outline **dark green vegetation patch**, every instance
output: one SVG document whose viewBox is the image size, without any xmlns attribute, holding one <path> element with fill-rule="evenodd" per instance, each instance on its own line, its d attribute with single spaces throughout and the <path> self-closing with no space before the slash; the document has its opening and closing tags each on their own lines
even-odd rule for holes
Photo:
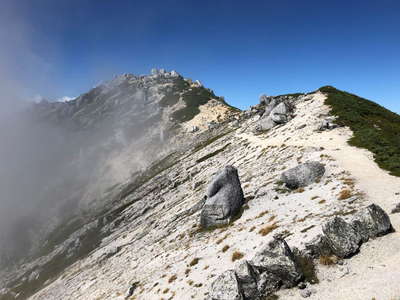
<svg viewBox="0 0 400 300">
<path fill-rule="evenodd" d="M 349 140 L 349 144 L 355 146 L 365 148 L 374 153 L 374 157 L 377 164 L 382 168 L 389 171 L 393 175 L 400 176 L 400 116 L 371 101 L 362 98 L 352 94 L 342 91 L 330 86 L 326 86 L 319 89 L 322 92 L 327 94 L 326 104 L 332 107 L 331 113 L 338 117 L 336 124 L 350 127 L 355 135 Z"/>
</svg>

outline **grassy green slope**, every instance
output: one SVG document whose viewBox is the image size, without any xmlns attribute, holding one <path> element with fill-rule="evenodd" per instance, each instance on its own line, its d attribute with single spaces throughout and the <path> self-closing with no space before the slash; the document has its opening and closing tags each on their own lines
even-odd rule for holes
<svg viewBox="0 0 400 300">
<path fill-rule="evenodd" d="M 352 94 L 342 91 L 330 86 L 326 86 L 319 89 L 322 92 L 327 94 L 326 104 L 332 107 L 331 113 L 338 117 L 337 124 L 350 127 L 355 135 L 349 140 L 349 144 L 359 147 L 365 148 L 374 153 L 375 160 L 380 167 L 388 171 L 393 175 L 400 176 L 400 116 L 371 101 L 362 98 Z"/>
</svg>

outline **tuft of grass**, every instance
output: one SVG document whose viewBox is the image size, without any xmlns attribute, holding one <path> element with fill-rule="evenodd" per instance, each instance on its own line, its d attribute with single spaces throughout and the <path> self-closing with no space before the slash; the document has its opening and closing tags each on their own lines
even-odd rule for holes
<svg viewBox="0 0 400 300">
<path fill-rule="evenodd" d="M 195 258 L 189 263 L 189 267 L 190 265 L 191 267 L 197 265 L 200 259 L 201 258 Z"/>
<path fill-rule="evenodd" d="M 324 199 L 321 200 L 317 203 L 322 204 L 326 203 L 326 200 Z"/>
<path fill-rule="evenodd" d="M 229 235 L 229 233 L 228 233 L 224 235 L 225 236 L 221 238 L 216 241 L 216 243 L 217 245 L 222 243 Z"/>
<path fill-rule="evenodd" d="M 222 252 L 226 252 L 230 247 L 229 245 L 225 245 L 222 249 Z"/>
<path fill-rule="evenodd" d="M 233 261 L 231 262 L 233 262 L 240 259 L 244 257 L 244 254 L 238 251 L 234 251 L 236 252 L 233 252 L 231 260 Z"/>
<path fill-rule="evenodd" d="M 352 196 L 352 192 L 350 190 L 346 189 L 342 190 L 339 194 L 338 199 L 340 200 L 344 200 L 350 198 Z"/>
<path fill-rule="evenodd" d="M 323 265 L 327 266 L 334 265 L 338 262 L 338 258 L 334 255 L 322 255 L 321 257 L 320 255 L 319 262 L 322 266 Z"/>
<path fill-rule="evenodd" d="M 268 211 L 267 210 L 262 212 L 257 216 L 256 217 L 256 218 L 260 218 L 266 215 L 267 213 L 268 215 Z"/>
<path fill-rule="evenodd" d="M 316 273 L 316 267 L 314 262 L 312 258 L 305 255 L 303 255 L 298 251 L 294 251 L 295 260 L 302 272 L 306 281 L 312 284 L 316 284 L 319 283 L 319 280 Z"/>
<path fill-rule="evenodd" d="M 260 229 L 259 232 L 260 235 L 265 236 L 272 232 L 274 230 L 278 228 L 279 226 L 275 223 L 268 225 L 267 226 Z"/>
<path fill-rule="evenodd" d="M 336 123 L 340 125 L 350 127 L 354 134 L 352 138 L 348 141 L 350 145 L 367 149 L 373 153 L 375 161 L 380 167 L 388 171 L 395 176 L 400 176 L 400 139 L 398 138 L 400 130 L 400 115 L 397 114 L 371 101 L 362 98 L 350 93 L 339 90 L 331 86 L 325 86 L 318 89 L 322 92 L 327 94 L 327 98 L 324 103 L 331 107 L 331 113 L 337 117 Z"/>
<path fill-rule="evenodd" d="M 168 283 L 172 283 L 173 282 L 177 279 L 177 275 L 173 274 L 175 275 L 173 275 L 168 279 Z"/>
</svg>

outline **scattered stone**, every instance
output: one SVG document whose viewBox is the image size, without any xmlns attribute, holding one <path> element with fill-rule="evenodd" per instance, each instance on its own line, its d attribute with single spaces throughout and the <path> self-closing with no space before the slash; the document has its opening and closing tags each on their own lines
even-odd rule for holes
<svg viewBox="0 0 400 300">
<path fill-rule="evenodd" d="M 392 209 L 391 213 L 393 214 L 400 213 L 400 203 L 399 203 L 394 207 L 396 208 Z"/>
<path fill-rule="evenodd" d="M 281 180 L 285 183 L 286 187 L 292 189 L 296 189 L 300 187 L 304 187 L 308 185 L 321 179 L 325 172 L 325 168 L 324 165 L 318 162 L 307 162 L 284 172 L 281 176 Z"/>
<path fill-rule="evenodd" d="M 320 131 L 331 130 L 337 128 L 338 126 L 337 124 L 333 123 L 333 120 L 331 119 L 325 119 L 325 121 L 324 119 L 318 129 Z"/>
<path fill-rule="evenodd" d="M 218 172 L 208 187 L 207 195 L 207 199 L 202 209 L 200 221 L 202 227 L 205 228 L 216 226 L 229 224 L 233 217 L 239 213 L 241 208 L 244 203 L 244 197 L 236 167 L 231 166 L 227 166 Z"/>
<path fill-rule="evenodd" d="M 342 258 L 348 257 L 354 254 L 358 251 L 362 241 L 362 238 L 359 232 L 358 232 L 349 224 L 339 217 L 335 217 L 324 225 L 322 229 L 323 233 L 324 233 L 328 243 L 334 254 L 339 257 Z"/>
<path fill-rule="evenodd" d="M 303 289 L 305 290 L 301 290 L 300 293 L 301 297 L 306 298 L 310 297 L 312 294 L 311 290 L 307 289 Z"/>
<path fill-rule="evenodd" d="M 128 289 L 126 293 L 125 299 L 129 299 L 129 296 L 130 298 L 133 294 L 139 283 L 138 281 L 133 283 L 132 283 L 130 287 Z"/>
</svg>

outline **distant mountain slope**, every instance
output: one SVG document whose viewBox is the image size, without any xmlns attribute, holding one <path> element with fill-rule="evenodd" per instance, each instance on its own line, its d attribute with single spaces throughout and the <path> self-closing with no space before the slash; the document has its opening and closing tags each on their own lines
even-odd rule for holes
<svg viewBox="0 0 400 300">
<path fill-rule="evenodd" d="M 374 153 L 375 160 L 381 168 L 387 170 L 393 175 L 400 176 L 400 115 L 397 114 L 371 101 L 362 98 L 356 95 L 342 91 L 330 86 L 326 86 L 319 89 L 322 92 L 326 93 L 328 96 L 325 103 L 333 108 L 331 113 L 338 117 L 337 122 L 342 125 L 349 126 L 355 135 L 348 142 L 354 146 L 365 148 Z"/>
<path fill-rule="evenodd" d="M 0 182 L 1 195 L 11 207 L 14 203 L 28 204 L 15 215 L 0 207 L 0 264 L 7 264 L 31 252 L 32 248 L 39 247 L 46 235 L 74 217 L 84 214 L 86 219 L 95 216 L 109 208 L 115 199 L 109 196 L 109 191 L 134 177 L 153 163 L 191 142 L 194 137 L 190 132 L 194 130 L 205 131 L 210 123 L 223 120 L 238 112 L 210 89 L 203 86 L 200 82 L 185 78 L 176 72 L 154 69 L 150 75 L 141 75 L 125 74 L 103 83 L 74 99 L 66 102 L 53 102 L 43 101 L 33 105 L 14 122 L 19 126 L 8 126 L 14 130 L 5 132 L 4 139 L 8 141 L 0 149 L 1 157 L 7 157 L 7 164 L 2 164 L 0 175 L 6 179 Z M 196 129 L 190 122 L 196 118 Z M 197 124 L 200 115 L 201 124 Z M 15 143 L 10 140 L 9 135 L 13 138 Z M 22 185 L 17 183 L 27 181 Z M 6 225 L 12 228 L 6 229 Z"/>
</svg>

